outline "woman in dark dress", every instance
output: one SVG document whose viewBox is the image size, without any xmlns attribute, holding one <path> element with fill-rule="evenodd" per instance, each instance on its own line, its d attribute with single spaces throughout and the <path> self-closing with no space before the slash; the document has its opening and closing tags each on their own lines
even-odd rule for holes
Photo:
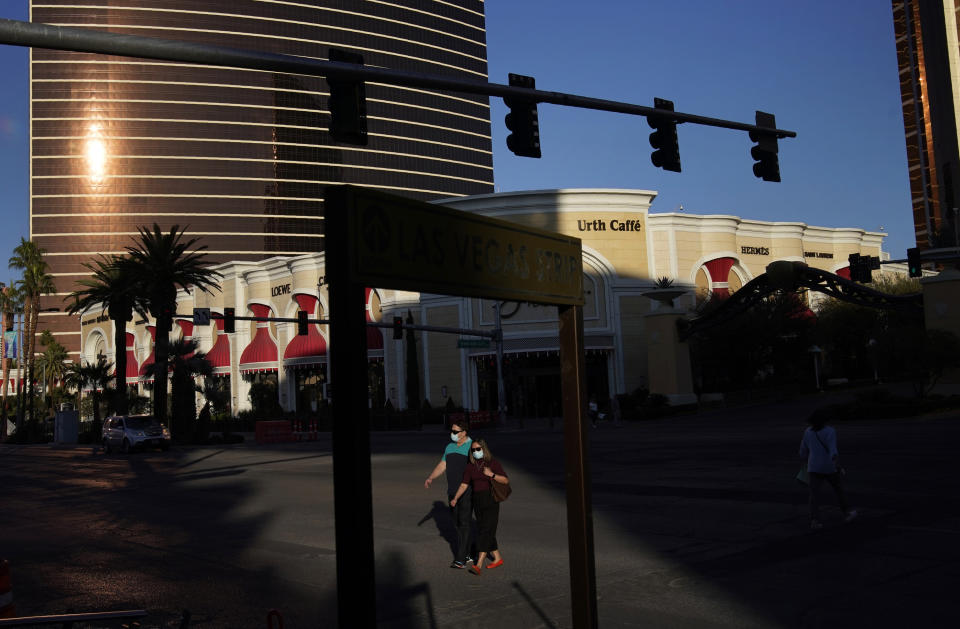
<svg viewBox="0 0 960 629">
<path fill-rule="evenodd" d="M 500 504 L 494 500 L 491 490 L 491 483 L 509 484 L 509 480 L 499 462 L 494 459 L 485 439 L 474 440 L 471 446 L 471 457 L 463 476 L 463 480 L 450 504 L 454 507 L 468 487 L 472 487 L 473 507 L 477 522 L 477 532 L 476 545 L 479 554 L 476 563 L 471 569 L 476 574 L 480 575 L 484 560 L 489 553 L 494 560 L 486 567 L 491 569 L 503 566 L 503 560 L 498 548 L 496 537 Z"/>
</svg>

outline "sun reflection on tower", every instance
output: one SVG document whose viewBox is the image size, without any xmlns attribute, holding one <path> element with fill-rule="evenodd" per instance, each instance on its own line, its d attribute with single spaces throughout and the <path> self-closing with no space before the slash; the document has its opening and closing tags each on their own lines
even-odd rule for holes
<svg viewBox="0 0 960 629">
<path fill-rule="evenodd" d="M 90 125 L 87 135 L 84 154 L 87 167 L 87 173 L 91 182 L 96 185 L 102 183 L 106 175 L 107 149 L 106 144 L 101 133 L 101 127 L 97 122 Z"/>
</svg>

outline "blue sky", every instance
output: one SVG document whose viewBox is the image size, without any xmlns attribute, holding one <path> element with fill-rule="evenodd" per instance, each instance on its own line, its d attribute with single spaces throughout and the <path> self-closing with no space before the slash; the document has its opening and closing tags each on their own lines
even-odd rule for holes
<svg viewBox="0 0 960 629">
<path fill-rule="evenodd" d="M 898 259 L 914 244 L 902 119 L 890 3 L 873 0 L 789 2 L 785 0 L 680 0 L 673 2 L 638 0 L 490 0 L 486 1 L 490 81 L 506 84 L 509 71 L 536 77 L 538 88 L 650 105 L 655 97 L 673 100 L 678 111 L 751 123 L 756 109 L 776 114 L 778 127 L 797 131 L 798 137 L 779 141 L 782 183 L 766 183 L 754 177 L 747 133 L 688 124 L 678 127 L 683 173 L 663 172 L 650 164 L 649 127 L 642 117 L 540 105 L 542 159 L 517 158 L 505 148 L 504 106 L 498 98 L 492 101 L 495 182 L 499 191 L 581 187 L 646 189 L 659 192 L 650 211 L 669 212 L 681 205 L 686 213 L 731 214 L 758 220 L 797 221 L 828 227 L 855 227 L 888 232 L 885 249 Z M 0 256 L 8 257 L 21 236 L 28 236 L 28 105 L 26 49 L 0 45 L 0 60 L 5 84 L 0 100 L 0 178 L 3 226 L 0 230 Z M 27 0 L 2 0 L 0 18 L 27 19 Z"/>
</svg>

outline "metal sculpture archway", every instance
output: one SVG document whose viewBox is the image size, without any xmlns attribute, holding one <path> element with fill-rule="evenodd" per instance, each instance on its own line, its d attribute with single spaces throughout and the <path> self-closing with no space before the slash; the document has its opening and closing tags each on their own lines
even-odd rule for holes
<svg viewBox="0 0 960 629">
<path fill-rule="evenodd" d="M 685 340 L 694 334 L 716 326 L 735 317 L 777 291 L 794 291 L 801 287 L 823 293 L 838 299 L 860 305 L 896 311 L 919 317 L 923 316 L 923 293 L 904 295 L 892 295 L 881 292 L 824 270 L 811 267 L 802 262 L 777 261 L 768 265 L 765 273 L 753 279 L 725 300 L 713 312 L 691 319 L 678 319 L 679 339 Z"/>
</svg>

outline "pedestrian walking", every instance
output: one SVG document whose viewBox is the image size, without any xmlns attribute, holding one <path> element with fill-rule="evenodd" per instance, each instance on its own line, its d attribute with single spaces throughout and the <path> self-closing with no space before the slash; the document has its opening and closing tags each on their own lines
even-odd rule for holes
<svg viewBox="0 0 960 629">
<path fill-rule="evenodd" d="M 595 396 L 591 395 L 589 399 L 588 406 L 588 415 L 590 419 L 592 425 L 595 429 L 597 426 L 599 411 L 599 407 Z"/>
<path fill-rule="evenodd" d="M 857 512 L 849 508 L 848 502 L 842 485 L 846 470 L 840 465 L 836 430 L 827 424 L 829 417 L 827 410 L 821 409 L 812 413 L 808 419 L 809 426 L 803 433 L 799 453 L 801 460 L 805 462 L 809 478 L 809 500 L 811 529 L 816 530 L 822 529 L 823 525 L 820 519 L 819 493 L 824 482 L 829 483 L 835 492 L 840 508 L 844 514 L 844 522 L 849 522 L 857 516 Z"/>
<path fill-rule="evenodd" d="M 485 568 L 492 569 L 502 566 L 504 562 L 499 549 L 496 535 L 499 519 L 500 503 L 494 499 L 491 483 L 509 484 L 509 479 L 506 475 L 501 464 L 493 456 L 485 440 L 480 439 L 473 442 L 470 449 L 472 457 L 463 474 L 462 481 L 450 504 L 456 507 L 463 496 L 472 489 L 474 511 L 477 522 L 477 542 L 478 557 L 471 569 L 477 575 L 482 574 L 483 563 L 489 554 L 494 560 Z"/>
<path fill-rule="evenodd" d="M 447 482 L 447 501 L 450 506 L 450 513 L 456 533 L 456 544 L 455 555 L 450 567 L 462 569 L 472 564 L 474 560 L 470 557 L 471 517 L 472 494 L 469 489 L 455 505 L 452 499 L 460 486 L 469 461 L 472 440 L 468 434 L 468 420 L 464 419 L 451 424 L 450 442 L 446 447 L 440 461 L 428 476 L 424 483 L 424 488 L 429 489 L 434 480 L 445 474 Z"/>
</svg>

